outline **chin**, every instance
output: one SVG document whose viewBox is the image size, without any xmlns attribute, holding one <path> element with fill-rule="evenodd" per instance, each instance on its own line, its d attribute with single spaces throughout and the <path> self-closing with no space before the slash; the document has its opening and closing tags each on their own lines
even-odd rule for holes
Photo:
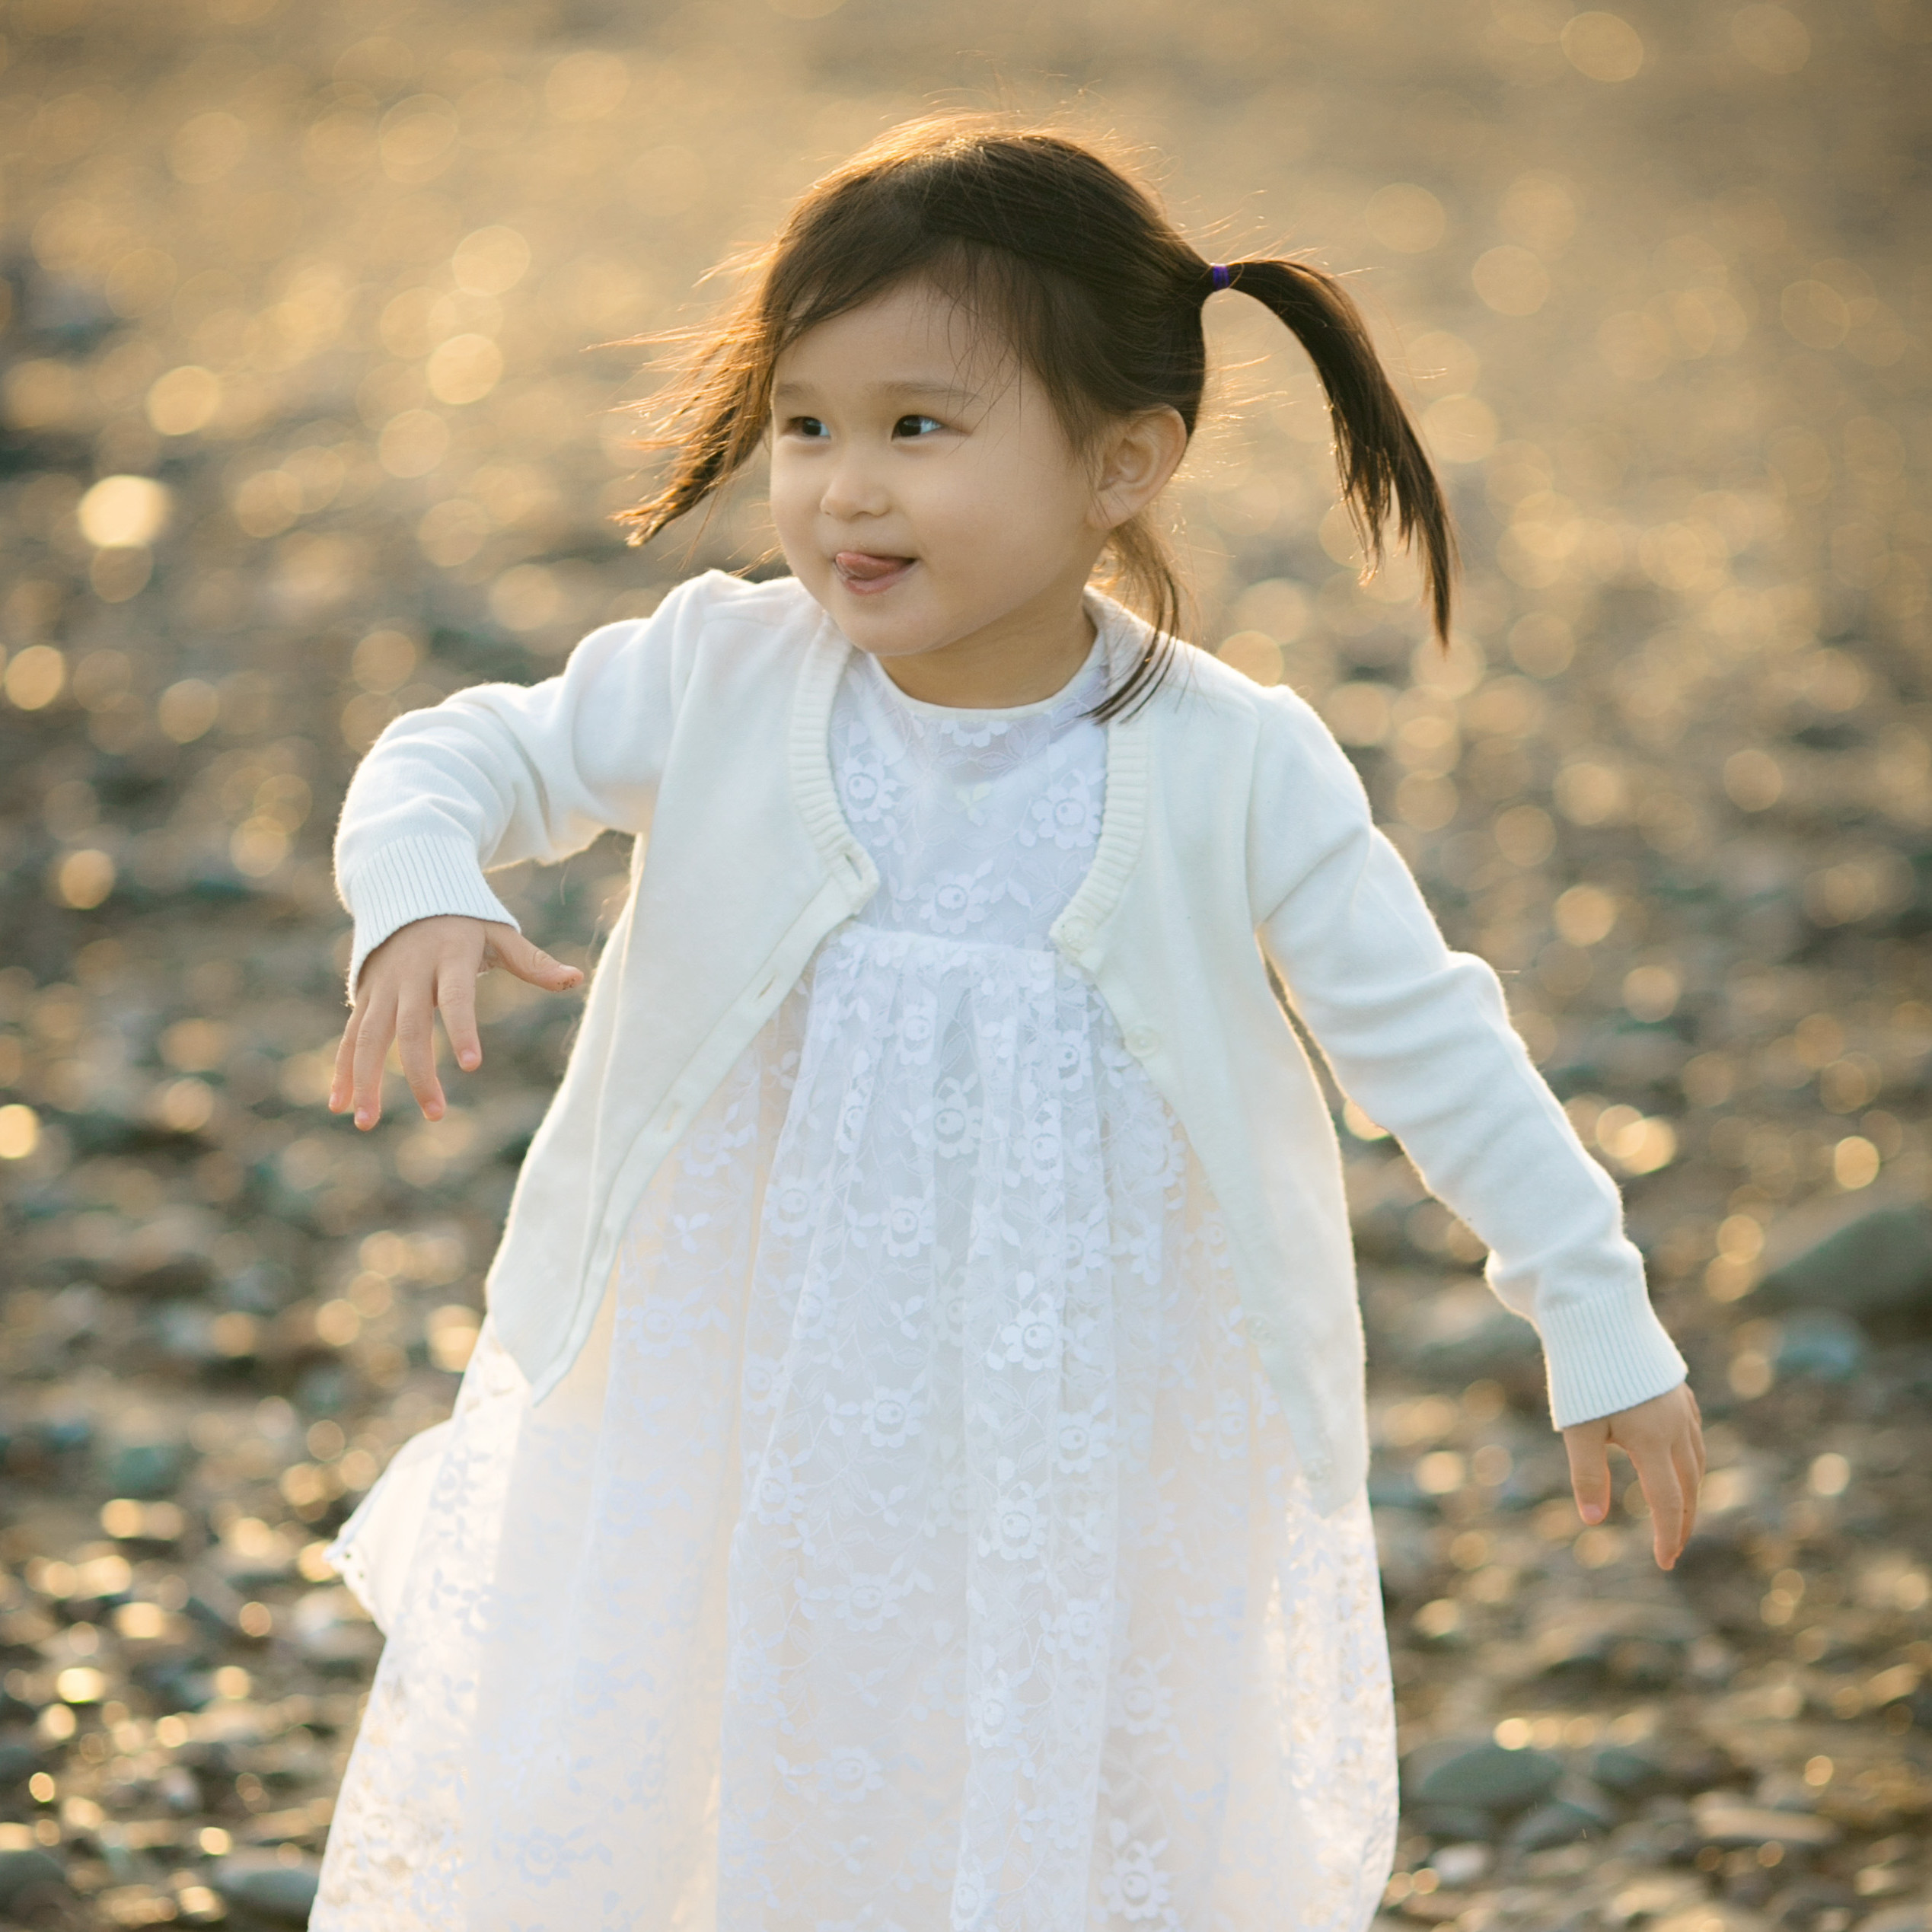
<svg viewBox="0 0 1932 1932">
<path fill-rule="evenodd" d="M 853 642 L 879 657 L 913 655 L 937 647 L 966 633 L 893 596 L 876 600 L 841 595 L 836 582 L 818 601 Z"/>
</svg>

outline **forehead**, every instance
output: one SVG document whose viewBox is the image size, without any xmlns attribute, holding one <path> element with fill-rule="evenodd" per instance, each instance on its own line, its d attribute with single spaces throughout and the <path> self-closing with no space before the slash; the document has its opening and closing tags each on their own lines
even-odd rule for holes
<svg viewBox="0 0 1932 1932">
<path fill-rule="evenodd" d="M 811 327 L 779 355 L 774 366 L 774 382 L 779 388 L 832 381 L 976 388 L 1014 365 L 1010 347 L 1002 336 L 963 301 L 923 280 L 900 282 L 861 305 Z"/>
</svg>

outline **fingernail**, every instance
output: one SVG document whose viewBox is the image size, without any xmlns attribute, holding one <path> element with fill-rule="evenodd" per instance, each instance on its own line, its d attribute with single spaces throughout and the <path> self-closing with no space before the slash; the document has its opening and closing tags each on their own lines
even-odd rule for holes
<svg viewBox="0 0 1932 1932">
<path fill-rule="evenodd" d="M 1606 1512 L 1605 1507 L 1597 1503 L 1583 1506 L 1580 1513 L 1585 1522 L 1594 1524 L 1602 1521 Z"/>
<path fill-rule="evenodd" d="M 480 1055 L 473 1051 L 467 1050 L 458 1057 L 460 1063 L 466 1070 L 473 1070 L 479 1063 Z"/>
<path fill-rule="evenodd" d="M 371 1124 L 371 1117 L 365 1109 L 358 1109 L 355 1117 L 355 1124 L 359 1128 L 365 1128 Z"/>
</svg>

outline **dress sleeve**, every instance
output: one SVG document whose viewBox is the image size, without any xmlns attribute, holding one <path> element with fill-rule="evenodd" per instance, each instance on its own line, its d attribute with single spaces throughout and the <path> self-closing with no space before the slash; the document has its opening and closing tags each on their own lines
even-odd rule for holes
<svg viewBox="0 0 1932 1932">
<path fill-rule="evenodd" d="M 582 639 L 559 674 L 528 687 L 497 683 L 473 687 L 392 722 L 359 764 L 346 794 L 334 846 L 338 893 L 356 922 L 348 982 L 351 999 L 367 955 L 403 924 L 442 913 L 517 924 L 485 878 L 487 871 L 527 860 L 556 861 L 585 847 L 604 829 L 646 831 L 691 644 L 703 623 L 716 572 L 679 585 L 650 618 L 605 624 Z"/>
<path fill-rule="evenodd" d="M 1536 1326 L 1546 1353 L 1552 1420 L 1558 1427 L 1605 1415 L 1662 1394 L 1685 1379 L 1685 1362 L 1650 1307 L 1640 1255 L 1625 1235 L 1619 1190 L 1584 1146 L 1510 1023 L 1500 980 L 1486 961 L 1448 947 L 1408 866 L 1373 820 L 1360 778 L 1321 720 L 1291 691 L 1268 691 L 1250 831 L 1258 931 L 1263 948 L 1343 1091 L 1403 1146 L 1426 1184 L 1489 1246 L 1485 1278 L 1503 1303 Z"/>
</svg>

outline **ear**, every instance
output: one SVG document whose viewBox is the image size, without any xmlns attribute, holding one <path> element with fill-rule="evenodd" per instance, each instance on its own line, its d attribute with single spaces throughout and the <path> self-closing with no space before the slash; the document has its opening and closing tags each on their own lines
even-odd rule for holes
<svg viewBox="0 0 1932 1932">
<path fill-rule="evenodd" d="M 1101 445 L 1097 463 L 1092 520 L 1102 531 L 1111 531 L 1130 520 L 1159 495 L 1184 454 L 1189 437 L 1183 418 L 1172 406 L 1162 406 L 1127 417 L 1114 429 Z"/>
</svg>

